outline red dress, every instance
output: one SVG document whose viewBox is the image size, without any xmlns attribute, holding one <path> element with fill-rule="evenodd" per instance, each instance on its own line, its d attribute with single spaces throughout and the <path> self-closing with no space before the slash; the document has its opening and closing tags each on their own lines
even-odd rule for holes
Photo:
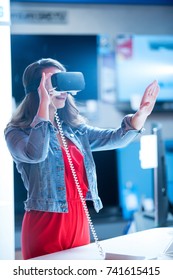
<svg viewBox="0 0 173 280">
<path fill-rule="evenodd" d="M 47 212 L 39 211 L 32 210 L 28 212 L 25 212 L 22 225 L 22 239 L 21 237 L 23 259 L 27 259 L 71 248 L 88 244 L 90 243 L 90 236 L 89 225 L 79 197 L 77 189 L 73 179 L 67 158 L 64 148 L 62 148 L 63 155 L 65 164 L 65 177 L 67 193 L 68 209 L 68 213 Z M 82 188 L 84 197 L 86 196 L 87 189 L 87 180 L 84 166 L 83 161 L 83 156 L 74 144 L 69 143 L 69 149 L 76 172 L 77 173 L 81 188 Z"/>
</svg>

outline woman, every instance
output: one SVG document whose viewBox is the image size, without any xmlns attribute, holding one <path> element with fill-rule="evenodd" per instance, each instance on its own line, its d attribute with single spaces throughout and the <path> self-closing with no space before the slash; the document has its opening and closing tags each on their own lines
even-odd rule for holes
<svg viewBox="0 0 173 280">
<path fill-rule="evenodd" d="M 147 87 L 144 93 L 139 110 L 135 114 L 125 116 L 119 129 L 103 129 L 95 128 L 86 124 L 85 120 L 79 113 L 75 104 L 72 96 L 66 92 L 61 92 L 59 95 L 52 86 L 51 80 L 51 76 L 57 72 L 66 71 L 63 65 L 55 60 L 48 58 L 34 62 L 25 69 L 23 76 L 23 83 L 26 95 L 23 101 L 17 109 L 5 130 L 5 138 L 10 152 L 16 165 L 17 169 L 21 175 L 24 185 L 27 191 L 27 198 L 25 202 L 25 212 L 22 225 L 22 250 L 23 258 L 27 259 L 90 243 L 89 224 L 75 184 L 64 143 L 62 142 L 66 141 L 68 149 L 78 182 L 82 191 L 82 196 L 87 200 L 93 200 L 94 207 L 97 212 L 102 208 L 102 204 L 98 194 L 96 182 L 96 173 L 94 161 L 92 155 L 92 151 L 97 151 L 120 148 L 131 142 L 135 137 L 141 133 L 144 124 L 148 116 L 152 111 L 159 91 L 159 87 L 156 81 Z M 38 90 L 34 88 L 39 79 Z"/>
</svg>

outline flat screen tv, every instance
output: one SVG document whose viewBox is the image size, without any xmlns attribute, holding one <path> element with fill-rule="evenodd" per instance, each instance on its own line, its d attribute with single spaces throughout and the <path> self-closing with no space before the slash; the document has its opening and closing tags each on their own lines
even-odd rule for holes
<svg viewBox="0 0 173 280">
<path fill-rule="evenodd" d="M 156 112 L 169 112 L 173 111 L 173 35 L 137 35 L 119 35 L 116 39 L 116 72 L 117 94 L 117 99 L 116 106 L 120 111 L 127 112 L 132 112 L 137 109 L 143 93 L 147 85 L 151 83 L 154 80 L 158 80 L 160 87 L 160 91 L 154 110 Z"/>
<path fill-rule="evenodd" d="M 167 190 L 167 186 L 168 182 L 167 177 L 166 156 L 165 147 L 165 143 L 162 137 L 162 126 L 159 122 L 155 124 L 152 124 L 152 130 L 150 135 L 145 135 L 141 137 L 141 149 L 140 151 L 141 167 L 145 169 L 151 169 L 151 183 L 153 203 L 153 211 L 143 211 L 143 216 L 148 218 L 152 218 L 154 222 L 154 226 L 158 227 L 167 225 L 167 221 L 169 209 L 169 204 Z"/>
<path fill-rule="evenodd" d="M 97 100 L 98 96 L 97 75 L 97 67 L 98 69 L 97 60 L 97 35 L 76 35 L 36 34 L 11 34 L 11 48 L 12 70 L 12 90 L 13 96 L 18 104 L 22 100 L 24 96 L 24 92 L 22 84 L 22 75 L 24 70 L 26 66 L 38 59 L 42 58 L 46 58 L 50 57 L 58 60 L 66 67 L 67 71 L 76 71 L 82 72 L 85 78 L 85 89 L 76 95 L 75 99 L 79 101 L 85 101 L 89 99 Z"/>
</svg>

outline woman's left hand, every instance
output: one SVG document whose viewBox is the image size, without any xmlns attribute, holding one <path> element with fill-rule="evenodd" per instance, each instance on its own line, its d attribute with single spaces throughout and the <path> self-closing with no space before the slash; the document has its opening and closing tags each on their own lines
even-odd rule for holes
<svg viewBox="0 0 173 280">
<path fill-rule="evenodd" d="M 138 112 L 141 114 L 145 114 L 146 116 L 150 115 L 153 109 L 159 92 L 160 88 L 157 82 L 158 81 L 154 81 L 147 87 L 142 98 Z"/>
<path fill-rule="evenodd" d="M 151 113 L 154 107 L 160 88 L 156 80 L 147 87 L 145 91 L 141 101 L 140 106 L 137 112 L 132 116 L 131 120 L 131 124 L 135 129 L 140 130 L 143 126 L 147 118 Z"/>
</svg>

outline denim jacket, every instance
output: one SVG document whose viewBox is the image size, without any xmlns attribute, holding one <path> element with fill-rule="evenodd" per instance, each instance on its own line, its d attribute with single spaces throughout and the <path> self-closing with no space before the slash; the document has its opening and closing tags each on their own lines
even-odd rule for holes
<svg viewBox="0 0 173 280">
<path fill-rule="evenodd" d="M 54 212 L 68 212 L 68 205 L 66 195 L 66 189 L 64 171 L 64 164 L 61 147 L 57 139 L 57 129 L 48 121 L 36 117 L 30 127 L 23 129 L 25 128 L 8 127 L 5 131 L 5 138 L 10 152 L 16 165 L 18 171 L 21 175 L 24 185 L 27 191 L 27 200 L 24 202 L 26 211 L 34 210 Z M 95 165 L 92 154 L 92 151 L 98 151 L 114 149 L 124 147 L 134 139 L 141 131 L 134 130 L 131 126 L 130 121 L 130 115 L 127 115 L 123 120 L 120 127 L 117 129 L 102 129 L 83 124 L 75 128 L 70 127 L 63 123 L 62 124 L 64 135 L 72 141 L 78 148 L 84 156 L 84 164 L 88 181 L 88 190 L 86 198 L 88 200 L 92 200 L 97 213 L 102 207 L 102 203 L 98 195 L 96 172 Z"/>
</svg>

